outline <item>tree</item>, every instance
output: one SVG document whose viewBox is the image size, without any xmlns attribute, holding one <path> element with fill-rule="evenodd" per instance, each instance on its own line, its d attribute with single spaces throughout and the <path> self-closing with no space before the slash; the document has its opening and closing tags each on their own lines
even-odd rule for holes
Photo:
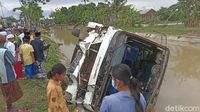
<svg viewBox="0 0 200 112">
<path fill-rule="evenodd" d="M 51 13 L 50 17 L 53 19 L 54 23 L 59 24 L 66 24 L 70 21 L 69 20 L 68 16 L 63 13 L 64 11 L 66 14 L 67 10 L 66 12 L 62 7 L 61 10 L 58 10 L 58 8 L 55 12 Z"/>
<path fill-rule="evenodd" d="M 162 7 L 160 7 L 162 8 L 157 11 L 157 15 L 160 21 L 166 21 L 166 19 L 170 16 L 170 12 L 168 8 Z"/>
<path fill-rule="evenodd" d="M 125 5 L 125 2 L 120 2 L 114 1 L 117 3 L 107 3 L 98 3 L 98 5 L 94 4 L 95 3 L 84 4 L 80 4 L 77 6 L 73 6 L 68 8 L 64 7 L 53 12 L 51 15 L 52 18 L 56 24 L 60 24 L 64 23 L 76 25 L 77 24 L 85 24 L 91 21 L 102 23 L 106 25 L 128 25 L 133 26 L 137 23 L 139 19 L 139 15 L 137 11 L 131 6 L 129 5 L 130 6 Z"/>
<path fill-rule="evenodd" d="M 29 29 L 33 29 L 39 27 L 40 23 L 40 19 L 42 18 L 42 12 L 43 12 L 41 8 L 38 4 L 39 3 L 46 4 L 44 3 L 51 1 L 49 0 L 19 0 L 21 5 L 21 7 L 15 8 L 12 10 L 15 11 L 19 10 L 21 12 L 20 17 L 20 19 L 24 21 L 25 28 L 26 26 Z"/>
<path fill-rule="evenodd" d="M 122 14 L 124 13 L 119 13 L 124 11 L 127 10 L 125 5 L 127 2 L 127 0 L 104 0 L 110 5 L 109 12 L 109 16 L 108 14 L 109 18 L 109 23 L 113 23 L 111 25 L 118 23 L 119 17 L 120 19 L 121 14 Z"/>
<path fill-rule="evenodd" d="M 85 4 L 90 1 L 88 0 L 82 0 L 82 2 L 84 2 Z"/>
<path fill-rule="evenodd" d="M 12 26 L 12 24 L 17 22 L 17 19 L 12 16 L 7 17 L 3 18 L 5 19 L 6 25 L 11 26 Z"/>
<path fill-rule="evenodd" d="M 125 5 L 127 2 L 127 0 L 104 0 L 109 3 L 107 4 L 110 4 L 115 7 L 120 7 L 125 6 Z"/>
<path fill-rule="evenodd" d="M 96 10 L 96 21 L 100 23 L 107 24 L 105 25 L 109 24 L 109 23 L 108 19 L 109 21 L 109 16 L 108 16 L 110 13 L 110 8 L 109 4 L 103 3 L 101 2 L 100 4 L 99 2 L 96 8 L 97 12 Z"/>
<path fill-rule="evenodd" d="M 200 26 L 199 22 L 200 24 L 200 0 L 178 0 L 178 3 L 174 5 L 172 9 L 170 9 L 174 12 L 175 10 L 177 14 L 181 16 L 181 19 L 180 17 L 181 21 L 186 25 L 184 26 L 191 27 L 198 27 Z"/>
<path fill-rule="evenodd" d="M 4 22 L 2 18 L 0 18 L 0 27 L 1 25 L 0 29 L 4 24 Z"/>
<path fill-rule="evenodd" d="M 18 1 L 22 4 L 20 5 L 23 5 L 31 3 L 38 3 L 47 4 L 45 3 L 51 1 L 49 0 L 20 0 Z"/>
</svg>

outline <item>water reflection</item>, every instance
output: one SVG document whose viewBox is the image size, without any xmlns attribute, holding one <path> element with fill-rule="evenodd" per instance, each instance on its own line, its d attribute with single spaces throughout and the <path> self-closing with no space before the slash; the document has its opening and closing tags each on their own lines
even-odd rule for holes
<svg viewBox="0 0 200 112">
<path fill-rule="evenodd" d="M 166 108 L 168 105 L 173 106 L 181 105 L 184 106 L 199 106 L 200 108 L 200 99 L 199 95 L 200 91 L 200 66 L 199 68 L 200 62 L 200 47 L 195 47 L 191 45 L 187 44 L 186 45 L 182 43 L 179 42 L 178 44 L 173 42 L 174 43 L 169 43 L 170 52 L 171 52 L 167 70 L 165 76 L 160 92 L 157 103 L 156 107 L 156 111 L 159 112 L 164 112 Z"/>
<path fill-rule="evenodd" d="M 200 66 L 199 68 L 200 62 L 200 49 L 198 48 L 193 48 L 189 46 L 188 47 L 184 46 L 170 46 L 171 54 L 170 58 L 171 57 L 169 65 L 169 69 L 175 73 L 173 74 L 182 79 L 192 78 L 196 78 L 196 79 L 200 80 L 200 75 L 197 74 L 200 74 Z"/>
<path fill-rule="evenodd" d="M 53 32 L 51 34 L 53 35 L 50 37 L 54 37 L 57 41 L 64 42 L 65 45 L 76 44 L 77 41 L 77 37 L 73 36 L 71 33 L 71 31 L 66 28 L 61 28 L 63 27 L 59 28 L 53 29 L 51 31 Z"/>
<path fill-rule="evenodd" d="M 76 44 L 78 40 L 77 37 L 73 36 L 71 33 L 71 31 L 66 28 L 54 28 L 56 29 L 51 29 L 51 39 L 55 41 L 57 43 L 61 44 L 60 48 L 61 52 L 65 55 L 62 55 L 65 57 L 61 57 L 64 59 L 61 61 L 66 61 L 63 63 L 67 64 L 65 63 L 69 64 L 70 61 L 73 54 L 74 49 Z"/>
</svg>

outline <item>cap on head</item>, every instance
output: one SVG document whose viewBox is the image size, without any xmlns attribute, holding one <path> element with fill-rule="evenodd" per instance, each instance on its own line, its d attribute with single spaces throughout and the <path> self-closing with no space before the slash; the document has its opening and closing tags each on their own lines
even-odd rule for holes
<svg viewBox="0 0 200 112">
<path fill-rule="evenodd" d="M 6 39 L 8 40 L 15 37 L 14 36 L 13 34 L 8 34 L 10 35 L 7 35 Z"/>
<path fill-rule="evenodd" d="M 0 35 L 5 36 L 7 35 L 7 32 L 6 31 L 2 31 L 1 30 Z"/>
</svg>

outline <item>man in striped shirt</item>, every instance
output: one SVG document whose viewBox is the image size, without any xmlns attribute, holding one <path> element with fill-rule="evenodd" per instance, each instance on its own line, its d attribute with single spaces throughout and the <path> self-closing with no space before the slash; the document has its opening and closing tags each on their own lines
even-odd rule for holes
<svg viewBox="0 0 200 112">
<path fill-rule="evenodd" d="M 13 67 L 14 62 L 15 64 L 15 59 L 9 50 L 7 50 L 4 46 L 6 40 L 4 36 L 0 35 L 0 69 L 1 67 L 0 74 L 0 86 L 3 96 L 7 106 L 7 112 L 11 112 L 12 110 L 12 103 L 16 102 L 19 98 L 20 99 L 23 95 L 22 91 L 17 81 L 16 80 L 16 75 L 15 71 Z"/>
</svg>

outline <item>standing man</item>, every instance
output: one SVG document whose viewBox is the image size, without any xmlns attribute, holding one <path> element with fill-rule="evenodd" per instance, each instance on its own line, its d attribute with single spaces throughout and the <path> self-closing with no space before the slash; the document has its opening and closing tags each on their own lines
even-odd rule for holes
<svg viewBox="0 0 200 112">
<path fill-rule="evenodd" d="M 8 34 L 6 38 L 8 42 L 5 44 L 5 46 L 12 54 L 14 58 L 16 55 L 15 47 L 14 40 L 15 42 L 15 38 L 13 34 L 9 34 L 9 36 Z"/>
<path fill-rule="evenodd" d="M 13 56 L 10 51 L 5 48 L 4 45 L 6 41 L 6 38 L 4 36 L 0 35 L 0 69 L 1 67 L 0 74 L 0 86 L 4 100 L 7 106 L 7 112 L 12 112 L 13 110 L 13 108 L 12 103 L 13 103 L 20 99 L 23 95 L 22 91 L 17 81 L 16 80 L 16 74 L 14 70 L 13 65 L 15 62 L 15 60 Z"/>
<path fill-rule="evenodd" d="M 23 71 L 21 70 L 23 70 L 21 65 L 21 61 L 19 61 L 19 55 L 18 57 L 19 52 L 19 48 L 17 44 L 16 42 L 15 44 L 15 36 L 13 34 L 9 34 L 8 36 L 7 34 L 6 40 L 7 38 L 7 43 L 4 45 L 12 54 L 16 61 L 17 62 L 13 65 L 17 76 L 17 78 L 23 78 Z"/>
<path fill-rule="evenodd" d="M 42 78 L 46 77 L 45 74 L 45 58 L 44 51 L 49 48 L 50 44 L 46 45 L 44 45 L 44 43 L 41 39 L 41 33 L 39 32 L 35 32 L 35 39 L 31 41 L 31 45 L 32 45 L 34 50 L 34 54 L 35 60 L 39 70 L 39 76 L 37 77 Z"/>
</svg>

